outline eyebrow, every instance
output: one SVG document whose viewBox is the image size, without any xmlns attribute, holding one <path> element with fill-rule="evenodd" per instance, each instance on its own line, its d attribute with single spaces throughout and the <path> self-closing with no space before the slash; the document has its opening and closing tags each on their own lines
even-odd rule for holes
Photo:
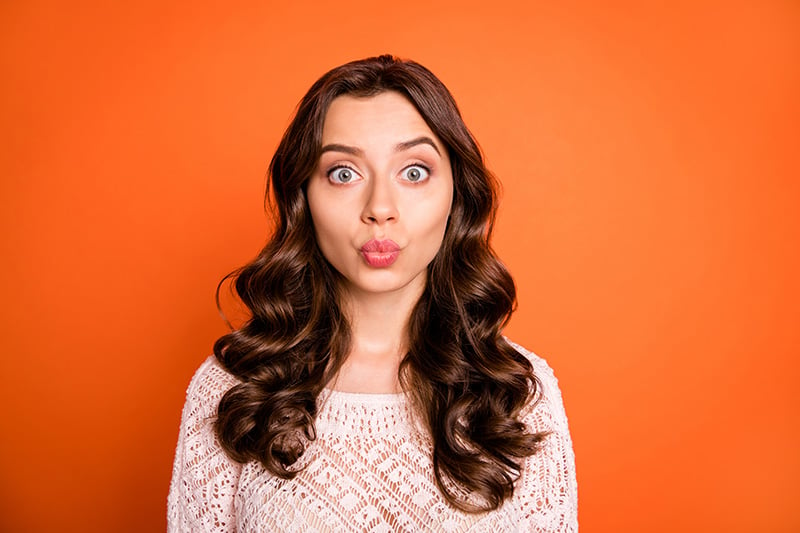
<svg viewBox="0 0 800 533">
<path fill-rule="evenodd" d="M 434 142 L 430 137 L 425 136 L 421 136 L 416 138 L 409 141 L 403 142 L 396 145 L 395 152 L 404 151 L 418 145 L 425 144 L 430 145 L 435 151 L 441 158 L 441 154 L 438 148 Z"/>
<path fill-rule="evenodd" d="M 432 147 L 441 158 L 441 153 L 439 149 L 431 138 L 427 136 L 421 136 L 411 140 L 399 143 L 395 147 L 395 151 L 398 152 L 405 151 L 415 146 L 426 144 Z M 344 153 L 357 156 L 363 156 L 364 152 L 360 148 L 342 144 L 332 143 L 334 144 L 327 144 L 321 148 L 321 154 L 332 151 Z"/>
<path fill-rule="evenodd" d="M 362 156 L 364 151 L 359 148 L 341 144 L 329 144 L 322 147 L 321 154 L 332 151 L 346 153 L 351 155 Z"/>
</svg>

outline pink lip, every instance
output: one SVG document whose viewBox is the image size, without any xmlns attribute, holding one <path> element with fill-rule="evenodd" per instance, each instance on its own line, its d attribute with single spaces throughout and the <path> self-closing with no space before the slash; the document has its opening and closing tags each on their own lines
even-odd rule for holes
<svg viewBox="0 0 800 533">
<path fill-rule="evenodd" d="M 387 267 L 394 263 L 399 256 L 400 248 L 393 240 L 381 240 L 373 239 L 365 243 L 361 248 L 362 254 L 366 262 L 371 266 L 377 268 L 382 268 Z"/>
</svg>

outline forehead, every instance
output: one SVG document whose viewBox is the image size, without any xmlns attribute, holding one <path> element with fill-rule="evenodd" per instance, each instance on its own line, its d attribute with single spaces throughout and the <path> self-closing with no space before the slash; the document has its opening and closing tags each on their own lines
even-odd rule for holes
<svg viewBox="0 0 800 533">
<path fill-rule="evenodd" d="M 339 142 L 358 144 L 385 139 L 402 140 L 422 135 L 433 137 L 437 143 L 442 144 L 409 99 L 396 91 L 386 91 L 373 96 L 363 97 L 344 95 L 335 98 L 328 108 L 323 126 L 322 143 Z"/>
</svg>

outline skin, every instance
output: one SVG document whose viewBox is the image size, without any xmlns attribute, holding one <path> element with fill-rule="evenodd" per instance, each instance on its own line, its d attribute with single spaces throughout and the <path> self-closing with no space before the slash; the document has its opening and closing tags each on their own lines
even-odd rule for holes
<svg viewBox="0 0 800 533">
<path fill-rule="evenodd" d="M 323 151 L 318 166 L 309 181 L 306 193 L 318 243 L 324 256 L 343 277 L 343 307 L 352 327 L 352 349 L 332 386 L 336 390 L 361 393 L 391 393 L 400 391 L 397 373 L 406 342 L 406 327 L 411 311 L 423 292 L 427 279 L 427 267 L 441 247 L 452 203 L 453 185 L 451 165 L 444 146 L 412 104 L 401 94 L 392 91 L 365 98 L 343 96 L 336 98 L 329 107 L 323 127 L 322 143 Z M 375 266 L 366 259 L 361 247 L 371 239 L 390 240 L 400 246 L 396 260 L 388 266 Z"/>
</svg>

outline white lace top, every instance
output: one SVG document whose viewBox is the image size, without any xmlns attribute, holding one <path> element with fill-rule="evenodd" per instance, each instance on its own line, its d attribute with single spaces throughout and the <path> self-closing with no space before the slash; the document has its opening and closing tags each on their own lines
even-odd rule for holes
<svg viewBox="0 0 800 533">
<path fill-rule="evenodd" d="M 221 367 L 212 355 L 201 365 L 190 384 L 182 418 L 168 501 L 168 531 L 173 532 L 396 532 L 400 531 L 483 532 L 529 531 L 534 532 L 577 532 L 577 491 L 573 450 L 561 397 L 556 378 L 544 360 L 520 348 L 529 357 L 542 384 L 541 401 L 523 413 L 523 420 L 534 432 L 549 431 L 541 451 L 526 460 L 512 497 L 498 510 L 472 515 L 449 506 L 434 483 L 430 437 L 418 428 L 404 394 L 358 394 L 326 390 L 319 398 L 320 406 L 316 421 L 317 439 L 311 442 L 297 466 L 305 467 L 292 481 L 274 477 L 257 462 L 238 464 L 223 452 L 213 432 L 213 419 L 221 396 L 238 381 Z"/>
</svg>

